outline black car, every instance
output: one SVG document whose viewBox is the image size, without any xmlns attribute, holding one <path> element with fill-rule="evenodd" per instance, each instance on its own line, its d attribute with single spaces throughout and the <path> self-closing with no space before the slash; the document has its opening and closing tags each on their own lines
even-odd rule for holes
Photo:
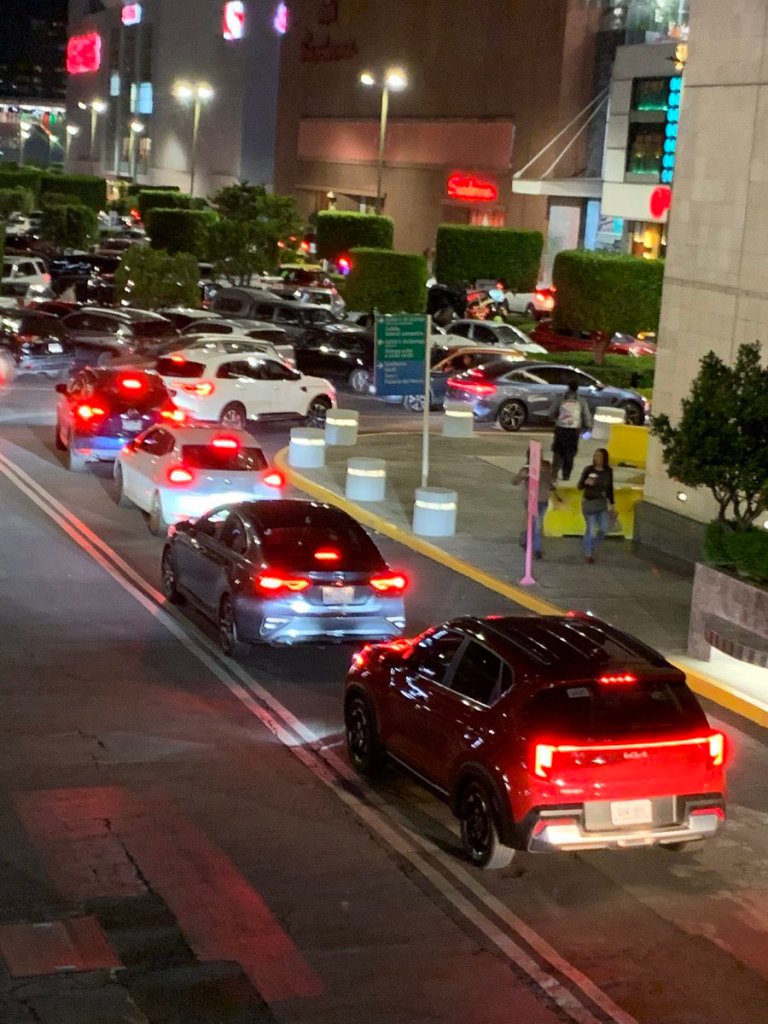
<svg viewBox="0 0 768 1024">
<path fill-rule="evenodd" d="M 0 310 L 0 346 L 9 352 L 15 364 L 17 374 L 43 374 L 53 379 L 69 371 L 74 361 L 74 346 L 68 333 L 58 318 L 45 312 L 20 308 L 16 310 Z"/>
<path fill-rule="evenodd" d="M 374 342 L 371 332 L 356 325 L 339 323 L 308 331 L 295 348 L 297 368 L 303 373 L 341 381 L 347 384 L 358 394 L 368 393 L 373 379 L 374 367 Z"/>
<path fill-rule="evenodd" d="M 247 288 L 222 288 L 218 292 L 213 303 L 213 310 L 225 317 L 236 319 L 249 319 L 276 324 L 285 329 L 289 339 L 294 345 L 298 345 L 316 329 L 340 322 L 340 318 L 333 313 L 329 307 L 284 299 L 266 292 Z"/>
<path fill-rule="evenodd" d="M 120 264 L 120 257 L 91 254 L 82 254 L 55 258 L 50 261 L 50 269 L 53 291 L 59 295 L 69 288 L 73 287 L 78 302 L 105 303 L 112 302 L 114 295 L 114 275 Z"/>
<path fill-rule="evenodd" d="M 79 368 L 86 365 L 107 365 L 113 357 L 146 353 L 147 349 L 178 337 L 178 333 L 172 323 L 164 317 L 147 311 L 127 308 L 106 309 L 95 307 L 87 307 L 64 318 L 62 322 L 75 344 L 75 365 Z"/>
</svg>

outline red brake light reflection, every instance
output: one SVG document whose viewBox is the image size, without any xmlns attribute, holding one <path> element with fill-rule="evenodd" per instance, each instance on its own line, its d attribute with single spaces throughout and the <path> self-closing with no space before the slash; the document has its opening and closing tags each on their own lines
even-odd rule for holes
<svg viewBox="0 0 768 1024">
<path fill-rule="evenodd" d="M 181 484 L 191 483 L 194 477 L 191 471 L 182 466 L 176 466 L 169 469 L 167 476 L 170 483 Z"/>
<path fill-rule="evenodd" d="M 184 411 L 175 407 L 171 406 L 162 409 L 160 414 L 162 419 L 164 419 L 173 423 L 183 423 L 185 420 L 185 415 Z"/>
<path fill-rule="evenodd" d="M 185 357 L 181 355 L 177 354 L 173 354 L 169 357 L 171 362 L 175 363 L 180 365 L 185 363 Z"/>
<path fill-rule="evenodd" d="M 377 576 L 370 579 L 370 584 L 375 590 L 381 593 L 387 593 L 396 594 L 404 592 L 407 587 L 408 583 L 407 577 L 403 574 L 397 574 Z"/>
<path fill-rule="evenodd" d="M 209 397 L 214 391 L 215 387 L 212 382 L 204 381 L 193 383 L 183 383 L 179 386 L 186 392 L 197 397 Z"/>
<path fill-rule="evenodd" d="M 333 549 L 319 549 L 314 552 L 314 560 L 325 562 L 335 562 L 339 560 L 340 556 L 339 552 Z"/>
<path fill-rule="evenodd" d="M 626 684 L 633 684 L 637 682 L 637 677 L 631 673 L 620 673 L 616 674 L 604 674 L 598 678 L 598 683 L 603 685 Z"/>
<path fill-rule="evenodd" d="M 478 383 L 449 378 L 447 382 L 447 386 L 457 390 L 461 390 L 478 395 L 489 395 L 495 392 L 495 385 L 485 383 Z"/>
<path fill-rule="evenodd" d="M 713 766 L 718 767 L 723 765 L 725 760 L 725 736 L 721 733 L 714 733 L 709 738 L 709 754 L 712 760 Z"/>
</svg>

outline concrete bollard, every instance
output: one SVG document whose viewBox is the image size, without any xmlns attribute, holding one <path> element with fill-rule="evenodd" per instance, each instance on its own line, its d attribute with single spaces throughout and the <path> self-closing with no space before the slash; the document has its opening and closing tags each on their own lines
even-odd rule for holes
<svg viewBox="0 0 768 1024">
<path fill-rule="evenodd" d="M 386 463 L 384 459 L 368 458 L 352 458 L 347 460 L 347 471 L 345 493 L 347 498 L 358 501 L 371 502 L 384 500 L 386 488 Z"/>
<path fill-rule="evenodd" d="M 327 411 L 325 425 L 325 440 L 327 445 L 342 446 L 353 446 L 357 443 L 359 424 L 359 411 L 335 408 Z"/>
<path fill-rule="evenodd" d="M 299 468 L 322 468 L 325 464 L 325 444 L 324 430 L 317 428 L 302 428 L 291 428 L 288 458 L 289 465 Z"/>
<path fill-rule="evenodd" d="M 413 522 L 413 531 L 415 535 L 438 537 L 455 535 L 456 526 L 457 506 L 458 495 L 456 491 L 434 487 L 416 488 L 415 495 Z"/>
<path fill-rule="evenodd" d="M 593 440 L 608 440 L 610 433 L 610 427 L 615 423 L 624 423 L 625 419 L 625 413 L 623 409 L 618 407 L 597 406 L 595 412 L 591 434 Z"/>
<path fill-rule="evenodd" d="M 474 418 L 471 404 L 460 401 L 446 400 L 444 406 L 444 414 L 442 426 L 442 436 L 456 438 L 468 438 L 473 437 L 474 429 Z"/>
</svg>

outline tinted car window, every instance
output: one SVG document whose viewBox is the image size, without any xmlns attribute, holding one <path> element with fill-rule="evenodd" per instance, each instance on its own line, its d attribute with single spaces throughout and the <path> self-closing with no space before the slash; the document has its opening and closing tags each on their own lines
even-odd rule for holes
<svg viewBox="0 0 768 1024">
<path fill-rule="evenodd" d="M 299 323 L 299 312 L 295 309 L 288 307 L 278 307 L 275 319 L 279 322 L 295 323 Z"/>
<path fill-rule="evenodd" d="M 159 321 L 142 321 L 133 323 L 131 327 L 133 335 L 138 338 L 168 338 L 177 334 L 176 330 L 173 324 L 169 322 Z"/>
<path fill-rule="evenodd" d="M 235 298 L 217 297 L 214 304 L 215 310 L 225 312 L 236 313 L 240 311 L 242 304 L 240 299 Z"/>
<path fill-rule="evenodd" d="M 130 371 L 98 373 L 95 383 L 99 391 L 110 396 L 110 400 L 127 405 L 131 407 L 147 408 L 162 404 L 168 396 L 165 387 L 159 377 L 152 374 L 143 374 Z M 123 381 L 139 381 L 141 387 L 125 386 Z"/>
<path fill-rule="evenodd" d="M 482 373 L 484 377 L 491 379 L 496 379 L 504 376 L 508 374 L 508 380 L 521 381 L 528 383 L 544 383 L 529 371 L 523 371 L 518 369 L 513 371 L 513 368 L 519 365 L 518 361 L 511 359 L 502 359 L 494 360 L 486 353 L 486 358 L 492 360 L 482 365 Z"/>
<path fill-rule="evenodd" d="M 491 705 L 501 694 L 503 662 L 498 656 L 475 641 L 471 640 L 460 659 L 451 683 L 451 690 L 485 705 Z"/>
<path fill-rule="evenodd" d="M 631 684 L 605 684 L 591 683 L 562 686 L 542 691 L 534 696 L 525 709 L 525 721 L 530 733 L 538 738 L 554 737 L 559 740 L 592 741 L 624 740 L 629 738 L 707 728 L 706 719 L 696 699 L 685 684 L 646 680 Z"/>
<path fill-rule="evenodd" d="M 215 374 L 218 379 L 235 379 L 261 380 L 265 379 L 264 364 L 260 361 L 250 361 L 241 360 L 222 363 Z"/>
<path fill-rule="evenodd" d="M 441 684 L 445 683 L 446 675 L 456 654 L 464 641 L 464 637 L 457 633 L 446 630 L 439 630 L 423 639 L 417 646 L 409 659 L 409 668 L 415 668 L 423 675 L 431 679 L 436 683 Z"/>
<path fill-rule="evenodd" d="M 240 518 L 236 514 L 231 514 L 222 528 L 218 537 L 220 543 L 224 546 L 230 548 L 234 553 L 243 554 L 246 552 L 248 545 L 248 540 L 244 524 Z"/>
<path fill-rule="evenodd" d="M 548 384 L 559 385 L 567 385 L 570 380 L 577 376 L 570 368 L 553 366 L 550 367 L 540 366 L 535 370 L 536 375 Z"/>
<path fill-rule="evenodd" d="M 232 472 L 255 472 L 267 468 L 267 460 L 259 447 L 245 447 L 234 450 L 217 448 L 207 443 L 206 445 L 183 445 L 182 450 L 182 460 L 185 466 L 195 469 Z"/>
<path fill-rule="evenodd" d="M 263 365 L 263 378 L 270 380 L 299 380 L 300 374 L 283 365 L 272 360 L 267 360 Z"/>
<path fill-rule="evenodd" d="M 319 549 L 332 549 L 338 552 L 339 560 L 332 563 L 332 570 L 370 571 L 383 568 L 384 563 L 378 550 L 363 529 L 350 518 L 338 513 L 326 513 L 322 510 L 309 510 L 299 515 L 291 515 L 284 513 L 282 521 L 259 525 L 259 534 L 265 559 L 271 565 L 291 570 L 328 569 L 328 564 L 316 561 L 314 555 Z"/>
<path fill-rule="evenodd" d="M 192 378 L 201 377 L 205 370 L 205 364 L 188 360 L 180 362 L 169 357 L 159 358 L 157 365 L 157 372 L 162 376 L 184 378 Z"/>
</svg>

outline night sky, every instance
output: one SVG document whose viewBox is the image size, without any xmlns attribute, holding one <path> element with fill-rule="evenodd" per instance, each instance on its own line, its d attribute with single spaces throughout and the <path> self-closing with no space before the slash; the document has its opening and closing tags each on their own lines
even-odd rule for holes
<svg viewBox="0 0 768 1024">
<path fill-rule="evenodd" d="M 32 31 L 32 20 L 37 19 L 52 22 L 57 20 L 66 21 L 67 13 L 67 0 L 0 0 L 0 62 L 13 61 L 25 57 L 34 59 L 36 46 L 35 35 Z"/>
</svg>

